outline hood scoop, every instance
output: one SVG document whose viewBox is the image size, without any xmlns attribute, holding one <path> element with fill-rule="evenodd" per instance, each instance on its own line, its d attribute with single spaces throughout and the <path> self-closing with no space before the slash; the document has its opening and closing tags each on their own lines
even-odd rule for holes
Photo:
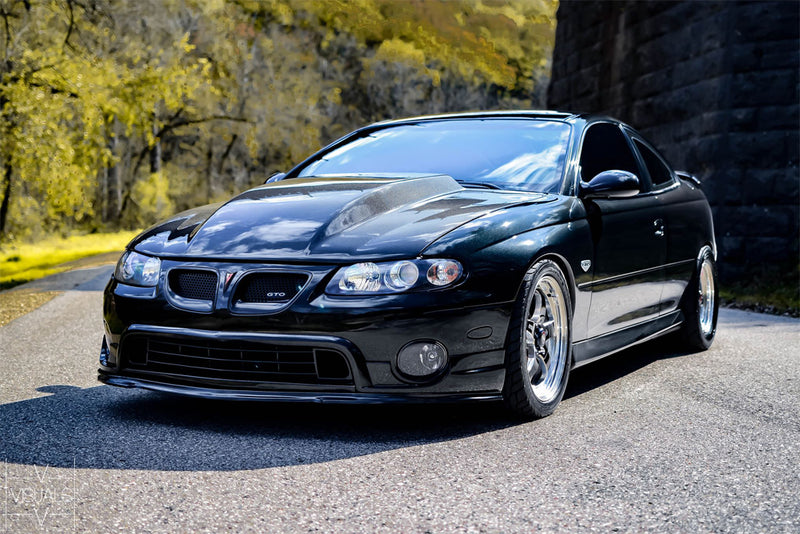
<svg viewBox="0 0 800 534">
<path fill-rule="evenodd" d="M 366 221 L 386 212 L 438 196 L 458 191 L 464 188 L 449 175 L 432 175 L 387 183 L 366 192 L 342 207 L 316 234 L 309 244 L 309 251 L 316 244 L 330 237 L 352 228 Z"/>
</svg>

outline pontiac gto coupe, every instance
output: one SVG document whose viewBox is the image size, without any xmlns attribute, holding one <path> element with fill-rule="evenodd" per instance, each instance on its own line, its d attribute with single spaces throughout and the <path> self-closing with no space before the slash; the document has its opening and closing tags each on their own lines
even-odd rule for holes
<svg viewBox="0 0 800 534">
<path fill-rule="evenodd" d="M 688 350 L 704 350 L 714 341 L 717 317 L 716 248 L 709 205 L 694 176 L 674 171 L 650 143 L 628 126 L 608 117 L 533 111 L 456 114 L 383 122 L 364 127 L 329 145 L 290 170 L 225 202 L 183 212 L 143 232 L 129 244 L 105 290 L 104 327 L 98 379 L 108 384 L 213 398 L 284 401 L 357 402 L 500 400 L 523 418 L 543 417 L 553 412 L 563 396 L 571 369 L 657 336 L 674 333 Z"/>
</svg>

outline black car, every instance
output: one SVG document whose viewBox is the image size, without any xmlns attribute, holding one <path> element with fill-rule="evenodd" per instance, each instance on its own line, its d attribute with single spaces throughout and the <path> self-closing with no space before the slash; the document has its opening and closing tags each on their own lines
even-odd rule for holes
<svg viewBox="0 0 800 534">
<path fill-rule="evenodd" d="M 143 232 L 129 244 L 106 288 L 104 306 L 105 331 L 98 379 L 108 384 L 213 398 L 329 402 L 501 400 L 523 417 L 550 415 L 562 398 L 571 369 L 649 339 L 675 332 L 687 349 L 706 350 L 714 339 L 717 317 L 716 249 L 710 208 L 694 176 L 674 171 L 640 134 L 616 120 L 599 116 L 535 111 L 456 114 L 377 123 L 350 133 L 283 174 L 224 203 L 183 212 Z"/>
</svg>

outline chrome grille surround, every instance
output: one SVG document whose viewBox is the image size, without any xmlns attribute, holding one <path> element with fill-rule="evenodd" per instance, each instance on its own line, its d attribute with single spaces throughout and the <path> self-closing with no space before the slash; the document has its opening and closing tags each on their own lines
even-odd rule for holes
<svg viewBox="0 0 800 534">
<path fill-rule="evenodd" d="M 172 269 L 168 276 L 170 288 L 176 295 L 187 299 L 198 300 L 213 301 L 216 295 L 217 287 L 217 275 L 214 271 L 193 269 Z"/>
<path fill-rule="evenodd" d="M 239 303 L 251 304 L 290 302 L 303 288 L 310 278 L 307 274 L 298 272 L 278 272 L 266 271 L 264 272 L 246 272 L 238 283 L 233 299 L 234 306 Z"/>
</svg>

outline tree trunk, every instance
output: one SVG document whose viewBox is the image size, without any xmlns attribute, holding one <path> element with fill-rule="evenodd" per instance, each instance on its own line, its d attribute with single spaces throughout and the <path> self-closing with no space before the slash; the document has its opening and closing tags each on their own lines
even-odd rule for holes
<svg viewBox="0 0 800 534">
<path fill-rule="evenodd" d="M 150 170 L 151 174 L 159 172 L 161 169 L 161 163 L 162 153 L 160 139 L 156 139 L 155 143 L 150 152 Z"/>
<path fill-rule="evenodd" d="M 121 216 L 123 207 L 123 190 L 122 175 L 121 170 L 117 164 L 112 170 L 113 182 L 115 190 L 116 212 L 116 217 L 118 223 Z"/>
<path fill-rule="evenodd" d="M 4 164 L 3 181 L 3 196 L 2 203 L 0 203 L 0 237 L 4 237 L 6 233 L 7 220 L 10 203 L 11 190 L 13 169 L 10 161 L 6 160 Z"/>
<path fill-rule="evenodd" d="M 102 170 L 100 178 L 101 182 L 100 200 L 101 210 L 101 222 L 106 223 L 108 220 L 108 214 L 109 182 L 109 172 L 108 168 L 104 166 Z"/>
<path fill-rule="evenodd" d="M 206 203 L 211 203 L 212 194 L 213 186 L 212 188 L 213 176 L 213 160 L 214 156 L 213 149 L 213 138 L 209 139 L 207 154 L 206 155 L 207 159 L 206 180 Z"/>
<path fill-rule="evenodd" d="M 160 172 L 161 168 L 162 150 L 160 137 L 158 137 L 158 128 L 155 119 L 155 112 L 153 115 L 153 125 L 152 129 L 155 140 L 154 144 L 150 151 L 150 174 Z"/>
<path fill-rule="evenodd" d="M 123 188 L 121 168 L 122 161 L 118 161 L 111 169 L 111 180 L 113 184 L 113 190 L 115 202 L 115 223 L 118 224 L 122 214 L 123 196 Z M 111 150 L 116 156 L 117 138 L 115 135 L 111 141 Z"/>
</svg>

